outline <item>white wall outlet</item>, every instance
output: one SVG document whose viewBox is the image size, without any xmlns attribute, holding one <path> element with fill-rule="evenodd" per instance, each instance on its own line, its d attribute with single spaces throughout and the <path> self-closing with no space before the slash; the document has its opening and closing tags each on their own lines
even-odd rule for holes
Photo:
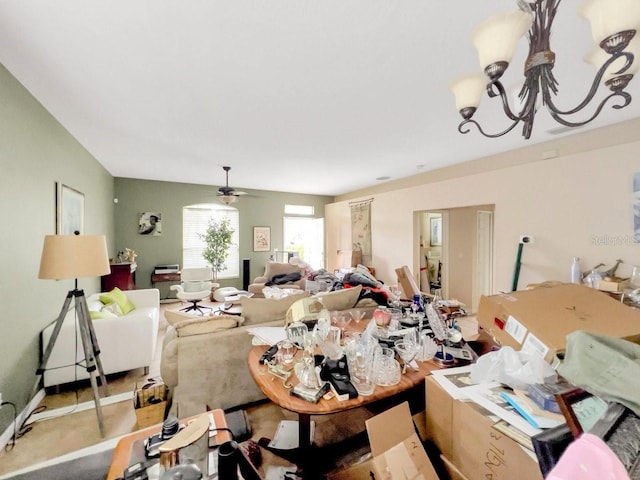
<svg viewBox="0 0 640 480">
<path fill-rule="evenodd" d="M 520 238 L 519 243 L 524 244 L 530 244 L 534 243 L 534 237 L 531 235 L 521 235 Z"/>
</svg>

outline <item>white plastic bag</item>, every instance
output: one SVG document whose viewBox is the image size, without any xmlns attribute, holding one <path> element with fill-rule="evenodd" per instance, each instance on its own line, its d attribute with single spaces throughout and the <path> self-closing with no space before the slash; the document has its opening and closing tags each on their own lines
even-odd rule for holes
<svg viewBox="0 0 640 480">
<path fill-rule="evenodd" d="M 471 381 L 475 383 L 498 382 L 505 384 L 514 389 L 526 389 L 528 384 L 557 383 L 557 375 L 554 369 L 542 358 L 537 355 L 515 350 L 507 346 L 503 346 L 498 350 L 482 355 L 471 367 Z"/>
</svg>

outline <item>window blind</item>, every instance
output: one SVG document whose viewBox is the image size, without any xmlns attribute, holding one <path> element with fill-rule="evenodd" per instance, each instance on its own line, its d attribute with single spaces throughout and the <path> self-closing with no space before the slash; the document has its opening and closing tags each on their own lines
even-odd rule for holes
<svg viewBox="0 0 640 480">
<path fill-rule="evenodd" d="M 232 243 L 229 251 L 229 255 L 225 263 L 226 268 L 218 273 L 218 279 L 239 277 L 239 213 L 237 209 L 225 205 L 211 204 L 199 204 L 183 207 L 183 268 L 192 268 L 209 266 L 202 256 L 205 245 L 199 234 L 204 234 L 211 218 L 219 221 L 225 218 L 229 219 L 229 225 L 234 232 L 232 236 Z"/>
</svg>

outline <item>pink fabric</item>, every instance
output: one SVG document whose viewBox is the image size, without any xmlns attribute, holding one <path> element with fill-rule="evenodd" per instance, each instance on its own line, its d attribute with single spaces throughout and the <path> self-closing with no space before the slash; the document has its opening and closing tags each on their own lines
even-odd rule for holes
<svg viewBox="0 0 640 480">
<path fill-rule="evenodd" d="M 556 465 L 547 476 L 545 480 L 630 480 L 626 469 L 614 452 L 598 437 L 589 433 L 585 433 L 569 445 Z"/>
</svg>

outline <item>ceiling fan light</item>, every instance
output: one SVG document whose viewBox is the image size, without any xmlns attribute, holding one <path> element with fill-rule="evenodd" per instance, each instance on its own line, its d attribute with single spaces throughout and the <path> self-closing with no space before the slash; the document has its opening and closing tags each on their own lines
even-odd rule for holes
<svg viewBox="0 0 640 480">
<path fill-rule="evenodd" d="M 482 73 L 472 73 L 460 77 L 450 83 L 449 86 L 455 97 L 456 107 L 459 111 L 470 107 L 477 108 L 480 103 L 488 81 L 487 77 Z"/>
<path fill-rule="evenodd" d="M 634 30 L 640 29 L 640 2 L 637 0 L 586 0 L 584 4 L 579 8 L 579 13 L 590 22 L 594 41 L 598 44 L 604 39 L 614 34 L 627 30 Z"/>
<path fill-rule="evenodd" d="M 233 195 L 222 195 L 218 197 L 223 204 L 229 205 L 238 201 L 238 197 Z"/>
<path fill-rule="evenodd" d="M 533 14 L 518 10 L 510 12 L 504 13 L 493 16 L 486 20 L 473 31 L 471 35 L 471 42 L 478 51 L 480 65 L 483 70 L 488 66 L 500 62 L 510 62 L 513 56 L 519 39 L 528 31 L 532 24 L 533 20 Z"/>
</svg>

